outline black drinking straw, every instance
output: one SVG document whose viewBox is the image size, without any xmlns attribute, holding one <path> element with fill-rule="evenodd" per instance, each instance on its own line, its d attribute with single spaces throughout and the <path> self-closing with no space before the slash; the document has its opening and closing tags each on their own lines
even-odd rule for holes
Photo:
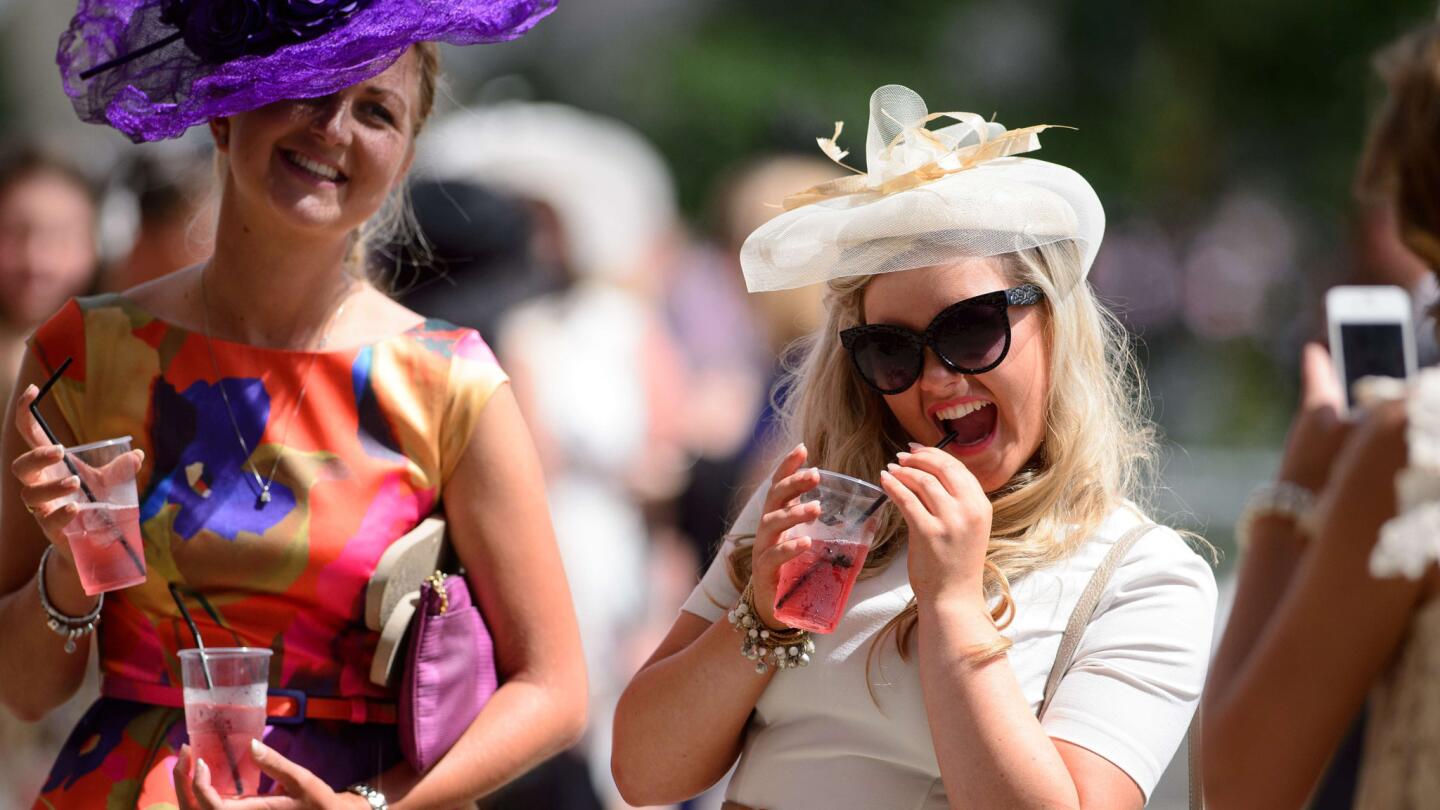
<svg viewBox="0 0 1440 810">
<path fill-rule="evenodd" d="M 196 648 L 199 652 L 204 680 L 206 689 L 213 689 L 213 681 L 209 671 L 204 642 L 198 629 L 186 607 L 183 598 L 178 591 L 176 583 L 168 584 L 168 589 L 184 621 L 191 632 Z"/>
<path fill-rule="evenodd" d="M 782 607 L 828 560 L 819 559 L 797 579 L 787 592 L 779 597 L 774 605 L 776 609 Z M 871 517 L 887 500 L 887 496 L 883 495 L 877 497 L 862 515 L 851 524 L 852 527 L 858 527 Z M 934 446 L 938 449 L 942 449 L 955 440 L 958 434 L 952 430 L 944 435 L 939 443 Z M 845 561 L 849 558 L 843 555 L 838 560 Z M 850 567 L 843 563 L 840 567 Z"/>
<path fill-rule="evenodd" d="M 44 418 L 39 409 L 39 404 L 58 381 L 74 359 L 67 357 L 40 389 L 36 397 L 29 406 L 29 410 L 49 440 L 55 445 L 62 445 Z M 62 453 L 62 459 L 67 468 L 79 481 L 83 493 L 90 502 L 97 502 L 97 498 L 87 484 L 76 466 L 67 453 Z M 125 540 L 123 533 L 117 529 L 115 533 L 118 541 L 136 567 L 138 573 L 144 576 L 145 570 L 143 561 Z M 111 528 L 116 528 L 112 521 Z"/>
<path fill-rule="evenodd" d="M 857 526 L 863 523 L 877 511 L 883 504 L 887 500 L 887 496 L 881 495 L 875 499 L 875 500 L 867 509 L 853 524 Z M 935 445 L 936 449 L 943 449 L 950 443 L 954 441 L 958 434 L 956 431 L 950 431 L 944 435 L 939 443 Z"/>
<path fill-rule="evenodd" d="M 190 630 L 200 657 L 203 677 L 207 691 L 213 690 L 214 684 L 208 665 L 204 643 L 198 628 L 185 605 L 176 583 L 170 582 L 168 589 L 184 621 Z M 219 742 L 231 770 L 232 778 L 238 792 L 243 793 L 242 777 L 238 760 L 222 738 Z M 197 594 L 197 598 L 214 619 L 215 613 L 207 601 Z"/>
</svg>

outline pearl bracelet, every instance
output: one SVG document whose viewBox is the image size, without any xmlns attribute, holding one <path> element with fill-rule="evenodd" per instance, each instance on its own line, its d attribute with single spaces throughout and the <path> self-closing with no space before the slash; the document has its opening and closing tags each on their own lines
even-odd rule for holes
<svg viewBox="0 0 1440 810">
<path fill-rule="evenodd" d="M 1248 546 L 1251 526 L 1256 519 L 1266 516 L 1272 516 L 1290 519 L 1303 529 L 1315 502 L 1315 494 L 1308 489 L 1289 481 L 1278 481 L 1260 485 L 1250 496 L 1237 521 L 1235 536 L 1237 548 L 1242 551 Z"/>
<path fill-rule="evenodd" d="M 77 648 L 77 639 L 93 633 L 100 619 L 104 601 L 104 593 L 100 594 L 99 599 L 93 609 L 83 616 L 69 616 L 58 610 L 50 600 L 46 583 L 46 563 L 56 548 L 52 545 L 48 545 L 42 554 L 37 574 L 40 602 L 48 617 L 46 624 L 50 630 L 66 639 L 64 650 L 68 654 L 73 654 Z"/>
<path fill-rule="evenodd" d="M 755 610 L 753 583 L 749 583 L 745 589 L 737 606 L 728 613 L 728 621 L 742 633 L 741 655 L 754 662 L 756 674 L 763 674 L 768 671 L 767 660 L 778 670 L 783 670 L 808 665 L 815 648 L 808 631 L 792 628 L 781 630 L 772 630 L 764 626 Z"/>
</svg>

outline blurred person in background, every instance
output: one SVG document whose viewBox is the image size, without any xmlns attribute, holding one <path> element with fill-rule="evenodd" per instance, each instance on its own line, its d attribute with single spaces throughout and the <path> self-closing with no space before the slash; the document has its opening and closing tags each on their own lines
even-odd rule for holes
<svg viewBox="0 0 1440 810">
<path fill-rule="evenodd" d="M 1175 531 L 1151 522 L 1131 498 L 1144 496 L 1153 439 L 1127 338 L 1085 281 L 1104 232 L 1104 212 L 1089 182 L 1067 167 L 1011 155 L 1039 148 L 1035 128 L 1011 131 L 968 112 L 945 114 L 960 121 L 931 131 L 925 103 L 910 89 L 888 84 L 871 95 L 866 172 L 792 194 L 785 210 L 749 237 L 740 255 L 748 290 L 826 284 L 826 320 L 814 334 L 783 410 L 781 430 L 793 447 L 753 495 L 663 642 L 627 688 L 616 716 L 613 770 L 623 794 L 637 804 L 678 801 L 704 790 L 733 768 L 726 808 L 1142 807 L 1186 732 L 1205 677 L 1216 594 L 1211 569 Z M 799 497 L 819 485 L 819 468 L 880 484 L 891 503 L 861 563 L 837 551 L 829 567 L 802 525 L 821 519 L 823 505 Z M 783 620 L 777 608 L 811 576 L 829 583 L 857 564 L 863 569 L 832 632 L 813 635 Z M 782 586 L 782 564 L 811 566 Z M 1095 586 L 1094 616 L 1076 607 Z M 1081 636 L 1067 629 L 1074 615 L 1086 619 Z M 844 156 L 832 139 L 825 141 L 827 155 Z"/>
<path fill-rule="evenodd" d="M 721 180 L 709 206 L 712 244 L 691 250 L 677 268 L 667 299 L 667 316 L 687 365 L 688 450 L 694 460 L 689 480 L 674 506 L 678 529 L 693 547 L 699 571 L 709 566 L 723 533 L 748 493 L 764 475 L 763 462 L 775 448 L 773 398 L 785 392 L 775 389 L 783 376 L 783 364 L 791 344 L 817 327 L 823 316 L 823 289 L 817 286 L 746 295 L 738 261 L 744 238 L 782 211 L 778 203 L 794 189 L 813 186 L 837 176 L 837 167 L 817 157 L 785 155 L 756 158 Z"/>
<path fill-rule="evenodd" d="M 1207 801 L 1220 808 L 1301 806 L 1356 712 L 1368 705 L 1355 808 L 1433 807 L 1440 786 L 1434 765 L 1440 758 L 1440 668 L 1440 584 L 1435 523 L 1440 496 L 1439 372 L 1427 368 L 1411 386 L 1359 386 L 1360 409 L 1353 419 L 1342 419 L 1343 393 L 1326 350 L 1311 343 L 1302 357 L 1302 395 L 1275 483 L 1256 492 L 1238 530 L 1249 538 L 1241 557 L 1236 597 L 1205 695 L 1203 757 Z M 1389 92 L 1371 127 L 1357 183 L 1371 203 L 1390 209 L 1402 244 L 1433 274 L 1440 270 L 1440 23 L 1428 23 L 1383 49 L 1375 65 Z"/>
<path fill-rule="evenodd" d="M 19 145 L 0 157 L 0 397 L 9 402 L 29 333 L 68 298 L 89 291 L 95 283 L 98 266 L 97 252 L 96 201 L 93 187 L 79 170 L 31 145 Z M 24 723 L 0 711 L 0 797 L 0 808 L 19 807 L 38 792 L 51 761 L 85 707 L 78 702 L 38 723 Z M 80 691 L 94 699 L 97 684 L 93 672 Z"/>
<path fill-rule="evenodd" d="M 534 205 L 471 181 L 426 179 L 415 182 L 410 191 L 416 227 L 424 239 L 390 246 L 378 255 L 375 270 L 392 278 L 400 300 L 419 313 L 477 329 L 483 336 L 497 337 L 502 320 L 523 302 L 557 289 L 563 284 L 563 272 L 552 252 L 535 245 L 536 240 L 550 238 L 546 223 L 554 220 Z"/>
<path fill-rule="evenodd" d="M 386 236 L 381 213 L 395 211 L 440 79 L 439 45 L 514 40 L 555 8 L 548 0 L 451 0 L 441 5 L 380 0 L 363 5 L 271 5 L 238 39 L 203 24 L 218 6 L 157 1 L 102 9 L 82 3 L 60 49 L 61 73 L 82 120 L 113 125 L 138 141 L 162 140 L 203 124 L 222 156 L 215 251 L 205 262 L 118 294 L 73 299 L 34 332 L 4 432 L 0 524 L 0 702 L 26 720 L 44 716 L 75 694 L 90 648 L 98 647 L 103 689 L 56 759 L 35 807 L 212 810 L 261 804 L 333 808 L 375 807 L 448 808 L 476 800 L 577 739 L 584 720 L 584 669 L 575 622 L 545 503 L 540 465 L 505 375 L 477 332 L 422 317 L 397 304 L 365 277 L 367 253 Z M 437 509 L 492 637 L 498 688 L 433 766 L 418 774 L 403 755 L 397 687 L 373 684 L 368 676 L 380 635 L 365 625 L 364 596 L 383 553 Z M 268 684 L 304 698 L 269 703 L 270 723 L 250 750 L 268 778 L 242 787 L 248 795 L 274 788 L 289 797 L 227 802 L 215 792 L 224 761 L 206 763 L 192 752 L 176 656 L 204 636 L 213 645 L 255 646 L 276 652 Z M 61 370 L 45 408 L 59 441 L 68 444 L 130 434 L 138 447 L 115 462 L 137 473 L 146 577 L 140 584 L 92 597 L 83 590 L 65 529 L 77 512 L 78 479 L 51 471 L 61 454 L 29 413 L 41 383 Z M 185 33 L 149 49 L 157 18 Z M 183 598 L 206 605 L 192 623 L 181 618 Z"/>
<path fill-rule="evenodd" d="M 124 290 L 202 261 L 213 251 L 214 225 L 218 201 L 213 194 L 215 170 L 213 157 L 207 152 L 188 146 L 178 145 L 159 152 L 136 151 L 122 180 L 125 192 L 134 197 L 137 221 L 134 240 L 126 256 L 107 273 L 106 286 L 113 291 Z"/>
<path fill-rule="evenodd" d="M 7 402 L 24 353 L 24 341 L 31 331 L 70 297 L 91 290 L 98 272 L 96 191 L 81 171 L 31 145 L 23 145 L 0 158 L 0 392 Z"/>
<path fill-rule="evenodd" d="M 681 359 L 665 326 L 661 304 L 665 282 L 683 236 L 669 170 L 655 148 L 631 127 L 603 116 L 556 104 L 510 102 L 446 117 L 427 138 L 427 165 L 439 178 L 472 180 L 531 203 L 535 261 L 562 269 L 562 289 L 527 302 L 504 317 L 495 341 L 541 455 L 556 533 L 577 607 L 590 677 L 590 724 L 582 747 L 594 788 L 605 803 L 617 807 L 620 800 L 609 774 L 609 729 L 618 696 L 652 637 L 647 630 L 658 582 L 689 575 L 657 571 L 656 543 L 669 533 L 652 530 L 647 511 L 674 498 L 685 481 L 684 434 L 690 429 Z"/>
</svg>

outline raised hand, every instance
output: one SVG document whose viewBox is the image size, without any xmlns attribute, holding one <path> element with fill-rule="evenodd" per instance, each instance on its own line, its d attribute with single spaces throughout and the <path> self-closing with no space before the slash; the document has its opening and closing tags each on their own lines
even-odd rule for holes
<svg viewBox="0 0 1440 810">
<path fill-rule="evenodd" d="M 919 600 L 957 598 L 984 601 L 983 572 L 993 513 L 991 503 L 974 475 L 957 459 L 945 451 L 912 443 L 911 452 L 898 454 L 897 461 L 881 473 L 881 486 L 904 518 L 908 527 L 908 570 L 912 588 Z"/>
<path fill-rule="evenodd" d="M 1291 482 L 1316 493 L 1323 489 L 1335 460 L 1351 430 L 1351 423 L 1342 418 L 1343 392 L 1327 350 L 1317 343 L 1307 343 L 1302 350 L 1301 377 L 1301 398 L 1292 422 L 1278 476 L 1280 480 Z"/>
<path fill-rule="evenodd" d="M 119 457 L 97 470 L 74 459 L 79 475 L 72 474 L 63 462 L 64 452 L 62 447 L 51 443 L 31 413 L 30 406 L 38 396 L 38 389 L 31 384 L 19 396 L 15 410 L 15 428 L 31 449 L 17 457 L 12 464 L 12 472 L 21 483 L 20 498 L 37 520 L 49 541 L 57 547 L 57 552 L 69 565 L 74 563 L 63 530 L 77 514 L 77 497 L 81 491 L 81 477 L 93 491 L 103 490 L 116 482 L 133 477 L 143 463 L 144 453 L 139 448 Z"/>
<path fill-rule="evenodd" d="M 800 443 L 783 459 L 772 477 L 752 551 L 752 579 L 756 612 L 763 623 L 774 630 L 785 626 L 775 618 L 773 610 L 781 565 L 810 549 L 811 541 L 808 537 L 784 537 L 786 530 L 815 520 L 823 509 L 818 501 L 799 503 L 799 496 L 819 485 L 819 473 L 812 468 L 801 469 L 807 457 L 806 447 Z"/>
</svg>

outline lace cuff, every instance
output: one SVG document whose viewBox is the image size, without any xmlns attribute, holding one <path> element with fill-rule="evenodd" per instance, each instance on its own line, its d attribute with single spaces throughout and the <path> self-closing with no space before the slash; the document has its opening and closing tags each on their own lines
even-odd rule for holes
<svg viewBox="0 0 1440 810">
<path fill-rule="evenodd" d="M 1397 473 L 1395 479 L 1398 514 L 1384 525 L 1369 560 L 1370 573 L 1377 577 L 1403 576 L 1417 580 L 1430 565 L 1440 559 L 1440 369 L 1425 369 L 1418 374 L 1413 384 L 1406 386 L 1394 380 L 1361 380 L 1356 387 L 1357 401 L 1365 406 L 1402 397 L 1406 398 L 1408 466 Z"/>
</svg>

